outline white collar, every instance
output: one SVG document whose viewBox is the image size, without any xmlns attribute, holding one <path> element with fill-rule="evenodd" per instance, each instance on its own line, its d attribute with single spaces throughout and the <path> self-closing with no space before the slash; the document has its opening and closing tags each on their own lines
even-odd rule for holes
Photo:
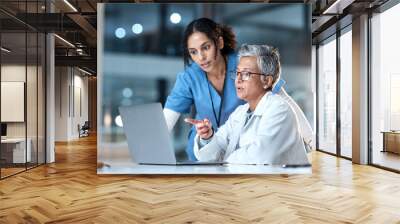
<svg viewBox="0 0 400 224">
<path fill-rule="evenodd" d="M 261 116 L 264 112 L 266 108 L 265 106 L 267 102 L 267 98 L 272 94 L 271 91 L 269 91 L 265 93 L 258 103 L 254 111 L 253 115 L 257 116 Z M 245 109 L 246 112 L 246 114 L 249 109 L 249 103 L 245 104 L 247 105 Z"/>
</svg>

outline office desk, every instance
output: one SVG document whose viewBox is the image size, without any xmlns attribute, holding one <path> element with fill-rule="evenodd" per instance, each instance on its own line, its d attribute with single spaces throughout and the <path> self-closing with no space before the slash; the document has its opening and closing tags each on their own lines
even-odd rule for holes
<svg viewBox="0 0 400 224">
<path fill-rule="evenodd" d="M 7 138 L 5 139 L 1 139 L 2 150 L 1 155 L 2 153 L 2 158 L 5 159 L 6 163 L 25 163 L 25 159 L 27 158 L 27 162 L 31 162 L 31 139 L 27 137 L 27 143 L 26 152 L 25 149 L 25 138 Z"/>
<path fill-rule="evenodd" d="M 228 164 L 226 165 L 181 165 L 177 166 L 163 165 L 141 165 L 109 166 L 111 167 L 104 166 L 97 169 L 97 174 L 133 174 L 137 175 L 146 174 L 177 174 L 181 175 L 186 174 L 198 174 L 202 175 L 213 174 L 312 174 L 312 167 L 284 168 L 281 166 L 257 165 L 248 165 Z"/>
</svg>

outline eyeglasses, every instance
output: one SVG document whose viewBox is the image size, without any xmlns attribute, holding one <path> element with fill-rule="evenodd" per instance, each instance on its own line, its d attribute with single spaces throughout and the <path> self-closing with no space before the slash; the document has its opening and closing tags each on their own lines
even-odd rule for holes
<svg viewBox="0 0 400 224">
<path fill-rule="evenodd" d="M 240 76 L 240 80 L 245 81 L 249 80 L 252 74 L 253 75 L 264 75 L 268 76 L 265 74 L 257 73 L 245 71 L 239 72 L 241 71 L 238 71 L 231 73 L 231 75 L 230 75 L 232 79 L 239 79 L 239 75 Z"/>
</svg>

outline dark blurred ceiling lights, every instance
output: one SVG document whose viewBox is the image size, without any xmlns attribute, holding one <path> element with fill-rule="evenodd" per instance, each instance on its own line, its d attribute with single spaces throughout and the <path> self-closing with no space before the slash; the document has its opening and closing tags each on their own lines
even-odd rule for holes
<svg viewBox="0 0 400 224">
<path fill-rule="evenodd" d="M 4 47 L 1 47 L 1 51 L 3 51 L 7 53 L 10 53 L 12 51 Z"/>
<path fill-rule="evenodd" d="M 74 48 L 75 48 L 75 45 L 71 43 L 65 39 L 60 36 L 56 34 L 53 35 L 56 37 L 68 46 Z"/>
<path fill-rule="evenodd" d="M 1 1 L 0 10 L 8 15 L 12 15 L 15 20 L 21 21 L 30 27 L 35 27 L 42 32 L 58 33 L 57 38 L 62 45 L 56 45 L 56 58 L 57 52 L 61 53 L 60 56 L 67 56 L 69 57 L 59 57 L 58 59 L 62 65 L 69 64 L 72 66 L 80 66 L 78 59 L 85 60 L 81 63 L 87 64 L 91 64 L 90 68 L 95 71 L 96 69 L 96 38 L 97 14 L 96 3 L 115 3 L 130 2 L 145 3 L 154 2 L 159 3 L 176 2 L 180 0 L 170 1 L 129 0 L 131 1 L 111 0 L 54 0 L 50 2 L 62 13 L 45 13 L 46 5 L 41 5 L 37 6 L 41 11 L 37 13 L 23 13 L 24 7 L 19 7 L 20 1 Z M 320 39 L 327 35 L 326 31 L 330 29 L 334 32 L 333 27 L 338 23 L 346 24 L 339 21 L 346 17 L 353 17 L 378 7 L 391 0 L 338 0 L 334 1 L 324 0 L 271 0 L 267 1 L 251 0 L 238 0 L 237 2 L 253 2 L 276 3 L 307 3 L 312 5 L 312 36 L 314 44 Z M 68 48 L 74 48 L 74 54 L 68 53 Z M 227 2 L 234 2 L 231 0 L 219 0 L 220 3 Z M 3 48 L 1 50 L 9 53 L 9 49 Z M 349 20 L 351 24 L 351 18 Z"/>
<path fill-rule="evenodd" d="M 78 70 L 82 72 L 87 75 L 91 76 L 94 74 L 90 72 L 89 72 L 86 70 L 79 67 L 78 66 Z"/>
<path fill-rule="evenodd" d="M 69 6 L 74 12 L 78 12 L 78 10 L 67 0 L 62 0 L 64 1 L 67 6 L 68 4 L 68 8 Z"/>
</svg>

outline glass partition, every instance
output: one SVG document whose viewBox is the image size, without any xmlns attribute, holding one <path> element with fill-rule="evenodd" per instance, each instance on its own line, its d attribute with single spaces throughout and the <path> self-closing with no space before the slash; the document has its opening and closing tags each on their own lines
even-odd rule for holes
<svg viewBox="0 0 400 224">
<path fill-rule="evenodd" d="M 372 69 L 371 76 L 371 117 L 372 163 L 376 165 L 386 167 L 391 169 L 400 170 L 400 105 L 399 101 L 400 89 L 400 64 L 398 58 L 398 53 L 400 50 L 400 34 L 397 29 L 400 18 L 400 3 L 379 14 L 372 15 L 371 24 L 372 44 L 371 65 Z"/>
<path fill-rule="evenodd" d="M 38 37 L 38 63 L 37 67 L 38 71 L 37 78 L 37 124 L 37 161 L 39 165 L 45 163 L 46 154 L 45 147 L 45 110 L 46 112 L 45 105 L 45 101 L 46 97 L 45 95 L 46 91 L 45 90 L 46 86 L 45 81 L 46 81 L 45 76 L 46 54 L 45 47 L 46 43 L 45 34 L 39 32 Z"/>
<path fill-rule="evenodd" d="M 319 118 L 318 127 L 318 149 L 327 152 L 336 154 L 336 109 L 336 75 L 337 77 L 336 68 L 336 36 L 333 36 L 324 43 L 320 44 L 318 50 L 318 100 L 318 120 Z"/>
<path fill-rule="evenodd" d="M 45 67 L 44 69 L 46 55 L 45 48 L 45 35 L 31 26 L 17 19 L 10 14 L 5 14 L 0 11 L 0 39 L 1 53 L 0 62 L 1 100 L 0 112 L 2 136 L 0 147 L 0 178 L 4 178 L 36 166 L 45 162 Z M 43 6 L 45 1 L 15 1 L 3 2 L 0 3 L 1 7 L 10 7 L 16 10 L 18 17 L 24 16 L 26 12 L 31 13 L 40 13 L 44 12 Z"/>
<path fill-rule="evenodd" d="M 30 157 L 30 151 L 26 151 L 26 104 L 25 98 L 26 94 L 26 78 L 27 70 L 26 61 L 27 57 L 26 46 L 26 33 L 24 32 L 2 32 L 1 37 L 2 54 L 1 61 L 1 104 L 0 108 L 1 112 L 1 121 L 6 130 L 2 135 L 1 146 L 2 167 L 1 174 L 4 177 L 26 170 L 26 159 Z"/>
<path fill-rule="evenodd" d="M 352 37 L 351 26 L 349 26 L 339 38 L 340 42 L 340 102 L 340 144 L 341 144 L 340 148 L 341 156 L 352 158 Z"/>
<path fill-rule="evenodd" d="M 36 32 L 27 32 L 27 53 L 28 51 L 27 60 L 27 86 L 26 102 L 27 118 L 27 148 L 29 159 L 28 157 L 27 166 L 28 168 L 37 165 L 37 151 L 38 147 L 37 140 L 37 128 L 38 104 L 37 100 L 38 96 L 37 94 L 38 88 L 37 89 L 38 69 L 37 65 L 38 61 L 37 50 L 38 40 L 38 36 Z"/>
</svg>

